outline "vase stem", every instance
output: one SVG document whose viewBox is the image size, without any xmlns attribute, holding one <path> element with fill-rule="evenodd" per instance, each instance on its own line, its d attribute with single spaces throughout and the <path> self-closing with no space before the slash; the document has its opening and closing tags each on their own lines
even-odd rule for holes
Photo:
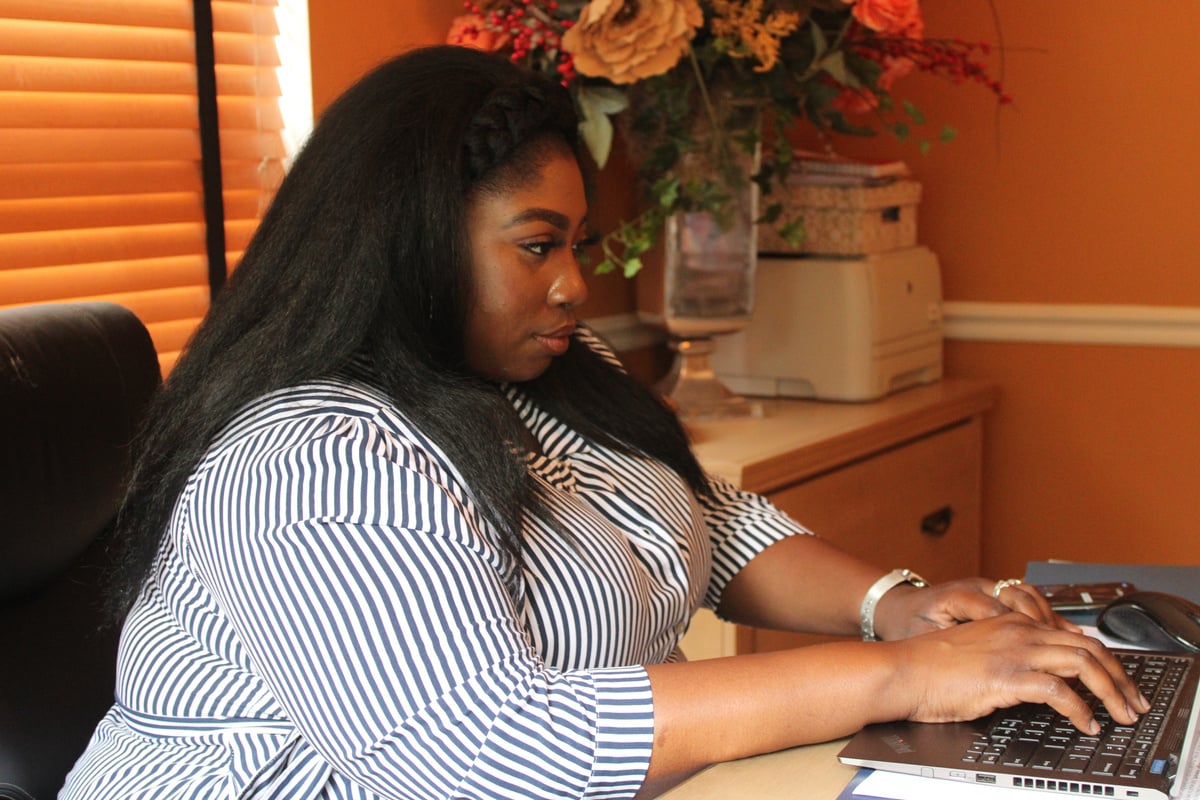
<svg viewBox="0 0 1200 800">
<path fill-rule="evenodd" d="M 709 354 L 716 348 L 712 336 L 701 336 L 689 338 L 670 336 L 669 345 L 675 356 L 671 370 L 659 383 L 656 388 L 665 397 L 669 398 L 681 418 L 695 421 L 721 418 L 762 416 L 762 405 L 734 393 L 723 384 L 710 365 Z"/>
</svg>

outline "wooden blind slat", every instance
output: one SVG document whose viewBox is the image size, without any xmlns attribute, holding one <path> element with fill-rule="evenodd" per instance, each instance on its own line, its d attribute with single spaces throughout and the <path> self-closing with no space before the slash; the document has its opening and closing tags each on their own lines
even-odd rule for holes
<svg viewBox="0 0 1200 800">
<path fill-rule="evenodd" d="M 286 146 L 283 141 L 282 136 L 268 132 L 259 132 L 235 129 L 231 130 L 223 129 L 221 133 L 222 158 L 227 157 L 232 160 L 258 160 L 263 158 L 282 159 L 286 156 Z"/>
<path fill-rule="evenodd" d="M 0 92 L 0 117 L 8 128 L 172 128 L 187 129 L 195 127 L 196 101 L 193 96 L 175 95 L 100 94 L 57 92 L 6 92 Z"/>
<path fill-rule="evenodd" d="M 218 103 L 221 128 L 228 129 L 258 130 L 273 132 L 283 130 L 284 122 L 276 98 L 268 97 L 247 97 L 233 96 L 221 98 Z"/>
<path fill-rule="evenodd" d="M 198 192 L 202 190 L 198 169 L 193 163 L 182 161 L 146 161 L 133 163 L 113 162 L 65 163 L 16 163 L 0 164 L 0 199 L 83 196 L 92 195 L 176 192 Z M 240 166 L 226 173 L 226 184 L 242 189 L 253 178 L 241 175 L 247 168 Z"/>
<path fill-rule="evenodd" d="M 109 59 L 121 61 L 143 61 L 170 62 L 187 64 L 194 63 L 194 38 L 190 30 L 156 29 L 140 29 L 131 27 L 0 19 L 0 52 L 10 55 Z"/>
<path fill-rule="evenodd" d="M 263 37 L 273 37 L 280 34 L 274 13 L 274 3 L 264 4 L 221 2 L 223 0 L 214 0 L 211 4 L 212 10 L 214 33 L 238 32 Z"/>
<path fill-rule="evenodd" d="M 144 226 L 32 232 L 0 235 L 0 270 L 95 262 L 116 261 L 161 256 L 203 253 L 205 248 L 204 223 L 198 220 L 194 222 Z"/>
<path fill-rule="evenodd" d="M 254 66 L 217 64 L 216 71 L 218 93 L 219 97 L 238 95 L 279 98 L 282 92 L 276 69 L 265 66 Z"/>
<path fill-rule="evenodd" d="M 182 63 L 119 61 L 108 59 L 64 59 L 51 57 L 0 55 L 0 90 L 31 92 L 91 92 L 98 93 L 183 94 L 194 95 L 196 90 L 195 70 L 191 65 Z M 254 94 L 253 84 L 246 92 L 247 78 L 236 73 L 225 77 L 225 84 L 238 87 L 239 93 Z M 257 76 L 252 72 L 249 80 L 265 81 L 270 75 Z"/>
<path fill-rule="evenodd" d="M 0 163 L 16 163 L 29 162 L 58 163 L 88 161 L 155 161 L 176 159 L 198 161 L 198 134 L 191 130 L 140 130 L 136 129 L 116 130 L 92 129 L 62 130 L 40 129 L 0 129 Z"/>
<path fill-rule="evenodd" d="M 30 232 L 71 228 L 103 228 L 129 224 L 144 225 L 195 220 L 203 199 L 200 193 L 170 193 L 25 199 L 0 201 L 0 233 Z"/>
<path fill-rule="evenodd" d="M 100 295 L 90 298 L 107 300 L 127 306 L 148 324 L 168 321 L 191 317 L 198 320 L 206 313 L 210 300 L 209 292 L 206 286 L 192 286 L 158 290 Z"/>
<path fill-rule="evenodd" d="M 8 304 L 47 302 L 70 296 L 91 296 L 116 292 L 121 293 L 204 284 L 207 267 L 206 256 L 199 254 L 182 256 L 84 264 L 70 264 L 28 269 L 0 270 L 0 297 Z"/>
<path fill-rule="evenodd" d="M 276 67 L 280 65 L 278 53 L 272 42 L 256 36 L 230 33 L 215 33 L 214 38 L 214 52 L 217 63 L 259 67 L 264 66 Z"/>
<path fill-rule="evenodd" d="M 265 161 L 261 159 L 253 161 L 246 160 L 240 161 L 229 159 L 223 163 L 223 182 L 225 190 L 268 187 L 272 193 L 278 188 L 285 174 L 285 169 L 281 159 L 274 158 Z"/>
<path fill-rule="evenodd" d="M 65 23 L 73 22 L 146 27 L 170 27 L 192 31 L 192 0 L 123 0 L 119 2 L 91 0 L 0 0 L 0 17 Z"/>
<path fill-rule="evenodd" d="M 25 199 L 0 201 L 0 234 L 81 228 L 99 228 L 126 225 L 149 225 L 196 220 L 203 200 L 200 192 L 169 193 Z M 255 220 L 260 214 L 260 192 L 255 190 L 234 190 L 223 192 L 226 217 Z"/>
</svg>

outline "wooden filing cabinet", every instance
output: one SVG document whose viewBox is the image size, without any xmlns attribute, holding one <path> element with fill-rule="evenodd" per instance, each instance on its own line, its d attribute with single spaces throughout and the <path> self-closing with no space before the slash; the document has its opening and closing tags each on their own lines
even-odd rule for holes
<svg viewBox="0 0 1200 800">
<path fill-rule="evenodd" d="M 785 511 L 819 535 L 883 569 L 908 566 L 935 582 L 979 573 L 980 562 L 980 507 L 982 456 L 982 415 L 994 402 L 994 391 L 988 383 L 948 378 L 933 384 L 909 389 L 871 403 L 852 404 L 766 399 L 763 417 L 689 424 L 696 454 L 704 467 L 744 488 L 764 494 Z M 704 611 L 696 616 L 682 646 L 691 659 L 783 648 L 820 640 L 815 637 L 735 627 Z"/>
</svg>

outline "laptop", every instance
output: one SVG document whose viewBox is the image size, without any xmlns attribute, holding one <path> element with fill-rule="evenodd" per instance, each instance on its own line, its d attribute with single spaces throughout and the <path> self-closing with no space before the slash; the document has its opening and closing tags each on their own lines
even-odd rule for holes
<svg viewBox="0 0 1200 800">
<path fill-rule="evenodd" d="M 1135 726 L 1119 726 L 1087 690 L 1076 682 L 1076 690 L 1093 705 L 1102 730 L 1098 737 L 1086 737 L 1052 708 L 1039 704 L 1022 704 L 971 722 L 955 723 L 898 722 L 870 725 L 854 735 L 838 755 L 841 762 L 851 765 L 971 783 L 1044 791 L 1066 797 L 1132 798 L 1136 800 L 1168 800 L 1200 798 L 1200 747 L 1197 743 L 1200 706 L 1196 699 L 1200 670 L 1200 654 L 1115 650 L 1127 670 L 1153 707 Z"/>
</svg>

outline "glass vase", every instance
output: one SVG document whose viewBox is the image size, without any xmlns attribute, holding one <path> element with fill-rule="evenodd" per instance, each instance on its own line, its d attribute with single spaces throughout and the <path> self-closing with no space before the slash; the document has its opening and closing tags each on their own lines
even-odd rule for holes
<svg viewBox="0 0 1200 800">
<path fill-rule="evenodd" d="M 680 160 L 680 178 L 705 187 L 702 191 L 719 191 L 725 199 L 718 214 L 705 211 L 679 211 L 667 219 L 664 229 L 663 320 L 674 356 L 671 369 L 657 387 L 686 420 L 758 415 L 762 406 L 730 391 L 710 368 L 709 355 L 717 346 L 717 337 L 740 330 L 748 324 L 753 309 L 757 248 L 758 188 L 752 177 L 759 169 L 760 149 L 758 144 L 759 106 L 750 104 L 723 103 L 719 119 L 719 139 L 714 139 L 712 120 L 703 120 L 693 134 L 698 146 Z M 748 150 L 742 144 L 754 142 Z"/>
</svg>

